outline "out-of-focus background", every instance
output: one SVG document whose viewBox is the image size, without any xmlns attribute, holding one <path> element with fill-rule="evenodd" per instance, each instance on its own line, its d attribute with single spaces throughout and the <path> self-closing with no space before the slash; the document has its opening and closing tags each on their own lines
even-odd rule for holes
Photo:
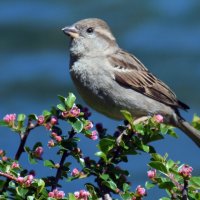
<svg viewBox="0 0 200 200">
<path fill-rule="evenodd" d="M 69 56 L 68 51 L 68 45 L 69 39 L 62 33 L 61 28 L 83 18 L 96 17 L 106 20 L 111 27 L 121 47 L 133 53 L 156 75 L 174 90 L 179 98 L 192 107 L 188 113 L 184 112 L 182 114 L 187 120 L 191 120 L 194 113 L 200 114 L 200 94 L 199 90 L 200 66 L 200 2 L 196 0 L 184 1 L 162 0 L 158 1 L 154 0 L 126 1 L 113 0 L 91 1 L 87 0 L 61 1 L 46 0 L 40 1 L 22 1 L 1 0 L 0 7 L 0 118 L 9 113 L 32 113 L 41 114 L 42 110 L 47 109 L 58 103 L 57 94 L 65 95 L 69 92 L 73 92 L 78 95 L 69 76 L 68 67 Z M 193 166 L 195 175 L 200 174 L 199 150 L 182 132 L 177 131 L 180 136 L 179 140 L 168 137 L 164 140 L 155 143 L 156 150 L 162 154 L 168 152 L 170 158 Z M 130 180 L 134 189 L 139 184 L 143 185 L 146 179 L 147 163 L 150 157 L 145 154 L 128 158 L 130 163 L 121 165 L 131 171 Z M 17 135 L 4 128 L 0 128 L 0 148 L 9 151 L 8 156 L 13 157 L 19 141 Z M 48 138 L 48 132 L 42 128 L 33 131 L 27 143 L 31 146 L 38 140 L 42 140 L 47 152 L 43 155 L 47 159 L 56 159 L 46 146 Z M 123 123 L 114 121 L 93 111 L 91 119 L 94 123 L 102 122 L 111 134 L 117 125 Z M 64 182 L 64 189 L 66 193 L 81 189 L 85 186 L 76 181 L 71 183 Z M 84 140 L 83 148 L 85 155 L 91 155 L 91 152 L 95 152 L 95 143 L 89 140 Z M 157 199 L 163 195 L 160 191 L 150 190 L 147 199 Z M 43 170 L 41 162 L 40 169 L 35 176 L 50 174 L 54 176 L 55 170 Z M 21 162 L 25 167 L 29 166 L 26 156 L 23 154 Z M 80 96 L 76 102 L 84 104 Z M 77 162 L 74 167 L 80 168 Z M 84 180 L 80 183 L 88 182 Z"/>
</svg>

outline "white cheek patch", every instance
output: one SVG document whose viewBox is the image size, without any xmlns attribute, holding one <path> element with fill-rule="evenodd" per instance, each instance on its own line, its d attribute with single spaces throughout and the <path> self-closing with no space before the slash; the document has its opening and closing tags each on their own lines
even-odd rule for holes
<svg viewBox="0 0 200 200">
<path fill-rule="evenodd" d="M 108 30 L 100 29 L 99 28 L 94 30 L 99 33 L 99 34 L 104 36 L 110 39 L 111 40 L 115 40 L 115 38 L 112 34 L 112 32 L 111 34 Z"/>
</svg>

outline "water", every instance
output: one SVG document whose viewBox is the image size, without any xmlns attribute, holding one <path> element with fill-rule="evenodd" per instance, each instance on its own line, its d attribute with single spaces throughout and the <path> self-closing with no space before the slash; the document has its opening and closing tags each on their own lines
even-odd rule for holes
<svg viewBox="0 0 200 200">
<path fill-rule="evenodd" d="M 48 109 L 53 105 L 58 104 L 57 94 L 66 95 L 70 90 L 76 94 L 68 73 L 68 56 L 67 52 L 68 44 L 68 40 L 64 34 L 60 30 L 63 26 L 69 25 L 80 19 L 90 17 L 98 17 L 106 20 L 111 26 L 114 34 L 117 38 L 121 47 L 133 53 L 155 74 L 172 88 L 180 99 L 190 105 L 191 109 L 188 113 L 182 113 L 186 119 L 191 120 L 194 112 L 200 115 L 200 96 L 199 89 L 200 65 L 200 2 L 196 0 L 186 1 L 159 1 L 151 0 L 132 1 L 130 0 L 124 1 L 114 0 L 108 1 L 104 0 L 100 1 L 46 1 L 11 1 L 1 0 L 0 5 L 0 67 L 1 71 L 0 76 L 0 115 L 1 119 L 6 113 L 23 113 L 27 114 L 32 113 L 40 114 L 43 109 Z M 167 137 L 166 140 L 155 143 L 156 148 L 161 155 L 168 151 L 171 158 L 194 166 L 194 174 L 199 174 L 200 164 L 197 158 L 199 155 L 199 149 L 184 135 L 179 131 L 180 138 L 178 140 Z M 139 184 L 144 185 L 147 168 L 146 164 L 149 160 L 148 155 L 142 154 L 141 156 L 131 157 L 128 165 L 123 164 L 121 165 L 130 170 L 131 174 L 130 180 L 133 182 L 133 189 Z M 7 150 L 9 156 L 14 157 L 13 149 L 17 148 L 18 144 L 17 135 L 1 127 L 1 133 L 0 148 Z M 27 143 L 32 147 L 34 142 L 41 140 L 44 142 L 45 150 L 49 153 L 43 154 L 46 159 L 53 158 L 46 145 L 48 138 L 48 134 L 44 129 L 40 129 L 33 132 Z M 103 122 L 105 127 L 112 133 L 119 122 L 114 121 L 94 112 L 91 119 L 95 122 Z M 77 182 L 68 183 L 64 182 L 64 189 L 66 193 L 81 189 L 85 187 Z M 85 139 L 82 145 L 86 156 L 95 151 L 95 143 Z M 158 199 L 162 194 L 150 190 L 147 199 Z M 54 175 L 56 171 L 48 170 L 42 171 L 42 163 L 41 170 L 37 173 L 38 177 L 48 174 Z M 25 154 L 21 161 L 25 167 L 29 166 Z M 77 102 L 83 103 L 79 97 Z M 77 163 L 74 167 L 80 168 Z M 83 183 L 89 180 L 82 180 Z"/>
</svg>

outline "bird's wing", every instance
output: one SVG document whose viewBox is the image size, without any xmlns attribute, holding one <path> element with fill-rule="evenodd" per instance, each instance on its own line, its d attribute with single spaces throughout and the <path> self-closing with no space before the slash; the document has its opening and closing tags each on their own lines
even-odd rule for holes
<svg viewBox="0 0 200 200">
<path fill-rule="evenodd" d="M 115 79 L 118 83 L 126 87 L 132 88 L 132 89 L 137 91 L 147 96 L 160 102 L 171 106 L 176 108 L 189 109 L 189 107 L 177 99 L 175 94 L 174 93 L 168 86 L 158 79 L 145 68 L 145 66 L 136 58 L 130 54 L 121 50 L 119 50 L 114 54 L 110 56 L 109 55 L 109 60 L 112 65 L 114 69 L 114 73 Z"/>
</svg>

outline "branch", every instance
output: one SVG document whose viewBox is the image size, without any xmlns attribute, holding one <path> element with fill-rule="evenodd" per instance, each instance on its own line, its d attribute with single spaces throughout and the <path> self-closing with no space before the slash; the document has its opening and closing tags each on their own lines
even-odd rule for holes
<svg viewBox="0 0 200 200">
<path fill-rule="evenodd" d="M 184 180 L 184 186 L 182 192 L 182 196 L 183 194 L 182 199 L 183 200 L 188 200 L 188 180 Z"/>
<path fill-rule="evenodd" d="M 0 171 L 0 176 L 6 177 L 7 179 L 12 180 L 17 182 L 18 181 L 17 178 L 9 174 L 5 173 L 4 173 Z"/>
<path fill-rule="evenodd" d="M 54 191 L 52 190 L 56 189 L 58 183 L 60 178 L 61 178 L 62 174 L 62 172 L 65 160 L 69 155 L 68 151 L 66 150 L 64 150 L 59 165 L 59 169 L 58 167 L 55 179 L 55 182 L 53 183 L 51 191 Z M 69 136 L 68 140 L 69 139 L 73 138 L 75 134 L 76 134 L 74 130 L 71 130 L 70 134 L 69 132 Z"/>
</svg>

